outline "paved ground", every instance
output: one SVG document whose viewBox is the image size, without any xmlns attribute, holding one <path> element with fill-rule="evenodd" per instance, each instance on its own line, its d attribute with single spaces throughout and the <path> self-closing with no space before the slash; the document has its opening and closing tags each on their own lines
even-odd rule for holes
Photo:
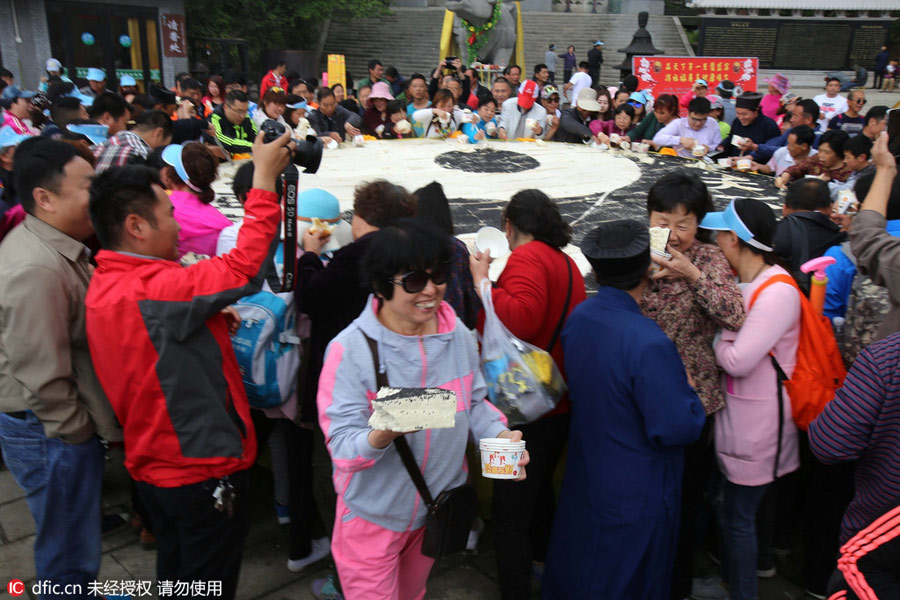
<svg viewBox="0 0 900 600">
<path fill-rule="evenodd" d="M 271 503 L 271 476 L 265 468 L 257 467 L 252 471 L 255 490 L 253 523 L 245 551 L 238 596 L 242 600 L 311 600 L 310 585 L 313 580 L 334 572 L 330 560 L 324 560 L 298 575 L 286 570 L 287 546 L 286 529 L 277 525 Z M 0 586 L 5 587 L 8 579 L 24 580 L 29 591 L 23 598 L 34 597 L 30 591 L 35 578 L 32 554 L 34 527 L 21 490 L 6 469 L 0 471 Z M 489 523 L 478 554 L 467 553 L 446 559 L 437 565 L 432 573 L 426 598 L 430 600 L 493 600 L 499 597 Z M 103 560 L 98 582 L 153 580 L 155 571 L 155 551 L 143 550 L 135 531 L 128 528 L 103 538 Z M 129 508 L 129 490 L 120 450 L 113 450 L 108 461 L 104 485 L 104 512 L 127 512 Z M 789 564 L 783 568 L 785 575 L 761 581 L 760 596 L 761 600 L 789 600 L 803 597 L 796 564 Z M 708 559 L 700 557 L 697 564 L 702 573 L 712 574 L 716 569 Z M 539 598 L 535 583 L 533 598 Z"/>
</svg>

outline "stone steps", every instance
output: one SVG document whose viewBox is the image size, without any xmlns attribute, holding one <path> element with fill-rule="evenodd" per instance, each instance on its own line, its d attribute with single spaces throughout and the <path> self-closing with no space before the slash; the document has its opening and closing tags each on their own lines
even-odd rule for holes
<svg viewBox="0 0 900 600">
<path fill-rule="evenodd" d="M 428 76 L 437 64 L 439 43 L 444 13 L 443 8 L 404 8 L 394 7 L 389 15 L 371 19 L 358 19 L 348 22 L 332 22 L 325 46 L 322 66 L 324 71 L 328 53 L 340 53 L 346 55 L 346 63 L 355 81 L 366 77 L 366 65 L 369 59 L 376 57 L 385 65 L 394 65 L 405 77 L 413 72 L 420 72 Z M 577 58 L 583 60 L 595 39 L 604 40 L 604 66 L 600 77 L 604 84 L 613 85 L 619 82 L 619 72 L 611 67 L 621 63 L 625 56 L 616 51 L 628 45 L 637 29 L 637 16 L 621 15 L 573 13 L 544 13 L 526 12 L 523 16 L 523 26 L 526 46 L 524 75 L 530 75 L 534 65 L 542 62 L 549 43 L 556 43 L 558 52 L 564 52 L 567 45 L 575 45 Z M 648 26 L 655 46 L 670 55 L 687 55 L 691 52 L 682 41 L 677 20 L 667 16 L 650 16 Z M 562 79 L 562 60 L 558 63 L 557 82 Z"/>
</svg>

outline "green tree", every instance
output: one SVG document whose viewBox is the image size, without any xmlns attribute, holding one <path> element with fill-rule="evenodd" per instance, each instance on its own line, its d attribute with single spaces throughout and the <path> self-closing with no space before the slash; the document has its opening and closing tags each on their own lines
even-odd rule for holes
<svg viewBox="0 0 900 600">
<path fill-rule="evenodd" d="M 261 50 L 266 49 L 314 50 L 321 52 L 323 41 L 322 37 L 331 21 L 340 21 L 358 17 L 371 17 L 387 13 L 390 0 L 185 0 L 185 8 L 188 39 L 200 37 L 219 38 L 236 38 L 245 40 L 249 43 L 251 68 L 261 70 L 260 59 Z"/>
</svg>

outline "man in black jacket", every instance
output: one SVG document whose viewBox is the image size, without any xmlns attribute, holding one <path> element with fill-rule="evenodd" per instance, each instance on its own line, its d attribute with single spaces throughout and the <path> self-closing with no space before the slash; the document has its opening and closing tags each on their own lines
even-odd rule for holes
<svg viewBox="0 0 900 600">
<path fill-rule="evenodd" d="M 603 60 L 601 47 L 605 44 L 603 42 L 598 40 L 593 44 L 593 48 L 589 51 L 587 55 L 589 66 L 589 70 L 588 72 L 591 77 L 594 86 L 598 85 L 600 77 L 601 67 Z"/>
<path fill-rule="evenodd" d="M 310 112 L 308 118 L 310 125 L 325 143 L 327 137 L 339 142 L 343 141 L 344 132 L 353 136 L 361 134 L 359 128 L 361 121 L 360 116 L 339 105 L 331 89 L 324 87 L 318 91 L 319 108 Z"/>
<path fill-rule="evenodd" d="M 794 182 L 788 186 L 783 209 L 784 217 L 778 225 L 773 241 L 776 254 L 788 264 L 793 275 L 805 292 L 809 293 L 809 277 L 801 273 L 800 266 L 807 261 L 822 256 L 832 246 L 839 245 L 848 239 L 847 234 L 841 231 L 839 226 L 830 219 L 832 205 L 831 198 L 827 183 L 817 178 L 804 178 Z"/>
<path fill-rule="evenodd" d="M 559 127 L 554 136 L 553 141 L 573 143 L 585 143 L 591 140 L 594 136 L 588 125 L 591 119 L 602 108 L 597 101 L 597 91 L 591 88 L 583 88 L 579 93 L 574 106 L 561 111 Z"/>
<path fill-rule="evenodd" d="M 226 94 L 224 103 L 216 108 L 210 117 L 210 123 L 213 127 L 217 138 L 227 152 L 233 154 L 251 154 L 254 141 L 258 133 L 258 129 L 256 125 L 248 116 L 249 101 L 245 93 L 239 90 L 232 90 Z"/>
</svg>

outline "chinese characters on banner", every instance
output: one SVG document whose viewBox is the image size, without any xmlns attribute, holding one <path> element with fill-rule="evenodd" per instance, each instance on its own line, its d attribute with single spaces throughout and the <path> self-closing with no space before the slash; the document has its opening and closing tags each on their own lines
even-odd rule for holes
<svg viewBox="0 0 900 600">
<path fill-rule="evenodd" d="M 164 56 L 169 57 L 187 57 L 187 46 L 185 20 L 184 15 L 178 14 L 161 14 L 162 30 L 162 42 L 164 50 Z"/>
<path fill-rule="evenodd" d="M 679 97 L 692 89 L 693 83 L 699 78 L 707 81 L 710 94 L 715 94 L 715 88 L 722 81 L 728 79 L 736 85 L 734 96 L 740 95 L 744 91 L 757 92 L 758 59 L 746 57 L 689 57 L 667 56 L 633 56 L 633 72 L 639 80 L 639 90 L 650 90 L 654 98 L 662 94 L 674 94 Z"/>
</svg>

